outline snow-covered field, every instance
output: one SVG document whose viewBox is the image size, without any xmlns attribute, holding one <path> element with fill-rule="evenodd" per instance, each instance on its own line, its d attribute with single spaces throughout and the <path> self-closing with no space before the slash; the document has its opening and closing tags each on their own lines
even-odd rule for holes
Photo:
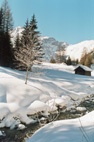
<svg viewBox="0 0 94 142">
<path fill-rule="evenodd" d="M 21 124 L 23 124 L 23 122 L 27 124 L 36 122 L 27 115 L 31 115 L 42 111 L 47 115 L 48 112 L 51 112 L 57 109 L 56 105 L 60 105 L 61 107 L 66 106 L 68 110 L 69 109 L 74 106 L 74 101 L 75 99 L 75 103 L 79 103 L 83 98 L 92 94 L 94 94 L 94 74 L 92 71 L 92 76 L 87 76 L 75 75 L 74 72 L 74 67 L 72 66 L 68 66 L 64 64 L 56 64 L 44 63 L 41 65 L 37 65 L 33 67 L 33 72 L 29 74 L 29 80 L 27 86 L 25 83 L 25 72 L 18 71 L 7 68 L 0 67 L 0 128 L 3 127 L 10 127 L 11 129 L 15 128 L 15 126 L 19 128 L 17 129 L 22 129 L 26 126 Z M 61 139 L 64 136 L 61 137 L 61 133 L 63 130 L 67 132 L 67 130 L 69 135 L 73 134 L 74 133 L 69 130 L 72 129 L 77 133 L 79 131 L 78 135 L 81 131 L 79 127 L 80 123 L 78 119 L 74 119 L 76 120 L 73 120 L 57 122 L 52 123 L 46 126 L 41 132 L 45 132 L 44 138 L 45 136 L 46 138 L 45 134 L 49 135 L 50 131 L 53 137 L 56 133 L 56 137 L 59 134 L 58 140 L 53 142 L 60 142 Z M 91 131 L 94 130 L 92 126 L 89 131 L 89 126 L 85 125 L 84 123 L 82 124 L 86 126 L 87 131 L 92 135 Z M 94 115 L 94 112 L 93 112 L 80 119 L 84 121 L 84 118 L 90 117 Z M 69 142 L 68 138 L 66 138 L 67 133 L 66 133 L 64 142 Z M 88 125 L 92 123 L 94 123 L 93 118 Z M 34 142 L 35 138 L 30 141 L 30 142 Z M 42 140 L 37 142 L 44 142 L 43 138 Z M 75 130 L 77 127 L 77 132 Z M 36 142 L 38 137 L 36 137 Z M 64 125 L 64 127 L 60 126 Z M 38 135 L 40 136 L 40 132 Z M 84 137 L 82 134 L 82 138 Z M 73 142 L 75 141 L 70 140 Z"/>
</svg>

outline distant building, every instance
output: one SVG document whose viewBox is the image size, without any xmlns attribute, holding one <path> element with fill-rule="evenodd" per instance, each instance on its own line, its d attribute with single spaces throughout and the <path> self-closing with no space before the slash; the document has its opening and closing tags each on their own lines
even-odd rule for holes
<svg viewBox="0 0 94 142">
<path fill-rule="evenodd" d="M 75 73 L 75 74 L 84 75 L 91 76 L 91 70 L 92 72 L 91 68 L 88 67 L 83 65 L 79 65 L 74 69 Z"/>
</svg>

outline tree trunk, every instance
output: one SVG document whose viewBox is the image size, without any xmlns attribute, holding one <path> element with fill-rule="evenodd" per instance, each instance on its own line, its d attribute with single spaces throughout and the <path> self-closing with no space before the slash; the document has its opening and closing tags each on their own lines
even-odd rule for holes
<svg viewBox="0 0 94 142">
<path fill-rule="evenodd" d="M 27 66 L 26 75 L 25 84 L 27 84 L 28 76 L 28 70 L 29 68 Z"/>
</svg>

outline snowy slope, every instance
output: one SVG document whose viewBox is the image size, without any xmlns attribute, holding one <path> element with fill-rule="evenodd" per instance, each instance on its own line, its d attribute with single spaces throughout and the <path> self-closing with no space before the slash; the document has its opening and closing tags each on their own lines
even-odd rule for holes
<svg viewBox="0 0 94 142">
<path fill-rule="evenodd" d="M 91 53 L 89 52 L 94 51 L 94 40 L 86 40 L 88 41 L 84 41 L 73 45 L 69 45 L 66 49 L 66 55 L 69 55 L 72 60 L 76 60 L 77 58 L 79 61 L 82 55 L 86 50 L 87 53 Z"/>
<path fill-rule="evenodd" d="M 49 124 L 45 126 L 36 132 L 31 138 L 26 141 L 27 142 L 94 142 L 94 111 L 80 118 L 68 120 L 65 120 L 52 122 Z"/>
<path fill-rule="evenodd" d="M 18 33 L 20 37 L 22 36 L 23 28 L 19 26 L 20 27 L 17 27 L 10 32 L 12 42 L 14 45 L 14 43 L 16 39 Z"/>
<path fill-rule="evenodd" d="M 41 65 L 37 66 L 37 65 L 33 67 L 33 72 L 29 74 L 29 80 L 27 85 L 25 85 L 25 72 L 18 71 L 7 68 L 0 67 L 0 121 L 0 127 L 10 127 L 11 129 L 17 126 L 23 122 L 27 124 L 36 122 L 35 121 L 35 120 L 29 118 L 28 115 L 34 114 L 39 111 L 50 112 L 57 109 L 55 105 L 60 104 L 62 107 L 65 106 L 70 109 L 73 105 L 75 105 L 71 98 L 73 98 L 76 102 L 77 103 L 83 99 L 81 98 L 83 98 L 91 94 L 94 94 L 94 78 L 93 76 L 89 77 L 87 76 L 75 75 L 73 69 L 74 71 L 74 66 L 67 66 L 64 64 L 54 64 L 44 63 Z"/>
</svg>

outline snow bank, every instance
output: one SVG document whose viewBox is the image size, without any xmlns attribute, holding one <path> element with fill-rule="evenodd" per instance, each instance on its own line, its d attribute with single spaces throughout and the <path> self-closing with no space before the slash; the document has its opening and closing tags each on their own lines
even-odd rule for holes
<svg viewBox="0 0 94 142">
<path fill-rule="evenodd" d="M 93 142 L 94 140 L 94 111 L 80 118 L 68 120 L 65 120 L 52 122 L 49 124 L 38 130 L 32 137 L 25 141 L 28 142 L 49 142 L 47 141 L 54 142 L 82 142 L 82 141 L 84 142 L 88 141 Z"/>
</svg>

